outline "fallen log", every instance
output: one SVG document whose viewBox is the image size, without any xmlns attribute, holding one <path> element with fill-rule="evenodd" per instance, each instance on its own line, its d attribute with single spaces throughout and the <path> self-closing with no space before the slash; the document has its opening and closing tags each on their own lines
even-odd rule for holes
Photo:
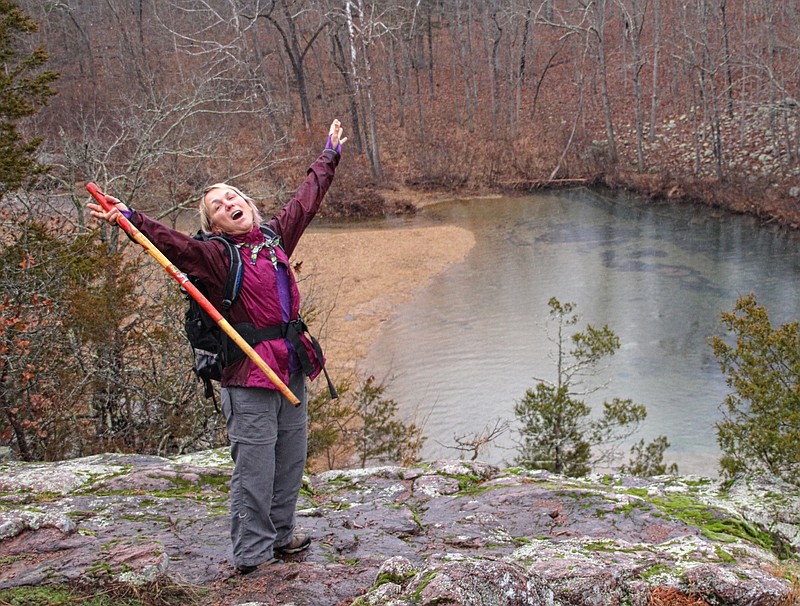
<svg viewBox="0 0 800 606">
<path fill-rule="evenodd" d="M 593 185 L 594 180 L 585 178 L 572 178 L 570 179 L 546 179 L 524 180 L 512 180 L 496 182 L 496 185 L 505 190 L 520 191 L 530 191 L 538 189 L 552 189 L 564 187 L 585 186 Z"/>
</svg>

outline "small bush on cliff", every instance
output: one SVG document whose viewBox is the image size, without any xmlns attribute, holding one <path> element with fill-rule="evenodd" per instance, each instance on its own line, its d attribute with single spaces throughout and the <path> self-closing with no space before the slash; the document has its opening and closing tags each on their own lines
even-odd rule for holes
<svg viewBox="0 0 800 606">
<path fill-rule="evenodd" d="M 348 381 L 338 384 L 339 399 L 331 401 L 326 391 L 318 391 L 309 398 L 309 458 L 313 468 L 333 469 L 351 464 L 364 467 L 368 464 L 393 464 L 412 465 L 419 461 L 419 452 L 424 442 L 422 427 L 413 422 L 407 423 L 398 418 L 398 403 L 385 395 L 386 385 L 370 376 L 353 389 Z"/>
<path fill-rule="evenodd" d="M 634 433 L 646 416 L 645 406 L 615 397 L 611 402 L 604 402 L 601 416 L 590 419 L 591 409 L 580 397 L 596 392 L 603 387 L 585 389 L 582 378 L 597 374 L 599 363 L 619 348 L 619 338 L 606 325 L 599 329 L 587 324 L 584 331 L 566 335 L 566 330 L 580 321 L 573 303 L 562 303 L 554 297 L 549 300 L 550 315 L 556 326 L 556 336 L 550 339 L 556 346 L 556 382 L 540 380 L 534 388 L 529 389 L 515 407 L 515 415 L 522 425 L 519 431 L 522 438 L 517 463 L 529 469 L 543 469 L 570 476 L 579 476 L 590 472 L 594 466 L 611 464 L 619 457 L 618 446 Z M 667 466 L 663 461 L 664 450 L 670 445 L 663 435 L 647 446 L 642 440 L 630 450 L 634 457 L 619 471 L 639 475 L 654 475 L 677 472 L 677 465 Z"/>
<path fill-rule="evenodd" d="M 0 214 L 0 317 L 0 441 L 13 447 L 16 456 L 24 460 L 56 460 L 110 451 L 172 454 L 219 445 L 224 425 L 209 401 L 203 401 L 191 371 L 184 336 L 177 330 L 185 304 L 174 284 L 150 277 L 151 267 L 135 257 L 111 250 L 94 232 L 70 233 L 68 229 L 15 214 Z"/>
<path fill-rule="evenodd" d="M 766 308 L 759 305 L 753 293 L 738 299 L 732 311 L 721 314 L 721 321 L 733 337 L 733 344 L 718 336 L 711 337 L 711 346 L 729 385 L 734 391 L 725 398 L 723 405 L 723 420 L 717 423 L 718 441 L 723 454 L 720 464 L 723 475 L 730 477 L 744 472 L 768 472 L 796 485 L 800 485 L 800 330 L 797 320 L 774 328 L 771 323 Z"/>
</svg>

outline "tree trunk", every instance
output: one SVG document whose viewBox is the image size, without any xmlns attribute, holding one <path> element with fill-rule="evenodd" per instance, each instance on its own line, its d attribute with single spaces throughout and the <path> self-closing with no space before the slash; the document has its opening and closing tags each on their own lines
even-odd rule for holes
<svg viewBox="0 0 800 606">
<path fill-rule="evenodd" d="M 626 35 L 630 37 L 633 57 L 632 68 L 632 73 L 634 92 L 637 166 L 639 172 L 644 172 L 645 168 L 644 147 L 644 124 L 641 74 L 645 64 L 642 49 L 641 39 L 645 21 L 645 14 L 648 0 L 626 0 L 616 0 L 624 15 Z"/>
<path fill-rule="evenodd" d="M 455 23 L 453 29 L 454 43 L 458 51 L 458 61 L 464 85 L 464 108 L 466 112 L 466 124 L 470 133 L 474 133 L 475 123 L 475 115 L 477 107 L 477 92 L 475 88 L 475 80 L 471 58 L 473 54 L 471 45 L 472 31 L 471 3 L 457 0 L 456 7 Z M 467 15 L 463 14 L 465 7 Z"/>
<path fill-rule="evenodd" d="M 338 34 L 333 34 L 331 38 L 333 50 L 332 51 L 332 58 L 343 80 L 346 92 L 350 117 L 349 134 L 348 146 L 352 143 L 355 147 L 357 154 L 362 154 L 365 147 L 360 120 L 360 115 L 358 107 L 358 91 L 351 72 L 348 68 L 345 53 L 341 39 Z"/>
<path fill-rule="evenodd" d="M 598 63 L 598 74 L 608 149 L 608 162 L 612 165 L 616 165 L 618 160 L 613 121 L 613 115 L 607 76 L 605 28 L 606 22 L 606 0 L 599 0 L 591 6 L 594 17 L 594 24 L 591 31 L 596 43 L 596 55 Z"/>
<path fill-rule="evenodd" d="M 654 7 L 654 18 L 653 29 L 654 33 L 652 71 L 652 84 L 650 114 L 649 142 L 654 143 L 657 129 L 657 113 L 659 93 L 659 83 L 658 81 L 659 69 L 661 23 L 660 0 L 652 0 Z"/>
<path fill-rule="evenodd" d="M 518 63 L 516 72 L 513 76 L 513 101 L 514 103 L 512 117 L 512 136 L 514 137 L 518 134 L 522 100 L 522 89 L 524 84 L 526 73 L 526 61 L 527 49 L 531 26 L 532 8 L 528 6 L 523 22 L 523 29 L 520 47 Z"/>
<path fill-rule="evenodd" d="M 360 0 L 347 0 L 345 4 L 345 12 L 351 49 L 351 67 L 355 89 L 360 100 L 362 111 L 366 124 L 366 148 L 370 163 L 372 175 L 377 179 L 382 178 L 383 174 L 380 156 L 380 150 L 373 87 L 369 50 L 370 42 L 368 33 L 370 28 Z"/>
</svg>

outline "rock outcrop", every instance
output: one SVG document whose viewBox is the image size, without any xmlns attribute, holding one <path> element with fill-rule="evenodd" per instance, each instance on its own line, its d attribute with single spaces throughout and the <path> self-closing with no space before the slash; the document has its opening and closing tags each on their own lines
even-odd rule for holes
<svg viewBox="0 0 800 606">
<path fill-rule="evenodd" d="M 315 537 L 311 550 L 243 577 L 234 575 L 229 560 L 227 489 L 231 467 L 226 451 L 218 450 L 170 459 L 146 456 L 109 454 L 49 464 L 4 463 L 0 473 L 0 590 L 55 583 L 86 587 L 114 583 L 134 586 L 157 582 L 191 588 L 191 602 L 199 604 L 387 605 L 395 606 L 454 604 L 477 606 L 671 604 L 658 596 L 688 596 L 697 604 L 787 606 L 797 603 L 800 543 L 800 490 L 776 481 L 749 477 L 726 485 L 700 477 L 661 477 L 649 479 L 599 475 L 578 479 L 458 461 L 425 463 L 413 468 L 389 467 L 325 472 L 308 478 L 299 503 L 298 525 Z"/>
</svg>

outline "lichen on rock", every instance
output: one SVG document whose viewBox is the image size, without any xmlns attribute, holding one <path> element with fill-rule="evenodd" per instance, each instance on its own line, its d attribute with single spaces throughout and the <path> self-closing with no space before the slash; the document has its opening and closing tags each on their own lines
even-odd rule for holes
<svg viewBox="0 0 800 606">
<path fill-rule="evenodd" d="M 409 468 L 388 466 L 308 475 L 298 504 L 297 525 L 314 537 L 310 550 L 245 578 L 235 578 L 229 560 L 228 479 L 232 465 L 225 449 L 171 459 L 113 454 L 48 464 L 0 463 L 0 590 L 85 579 L 133 585 L 165 580 L 205 588 L 205 603 L 233 603 L 243 590 L 253 600 L 300 605 L 416 606 L 425 604 L 595 606 L 646 605 L 657 592 L 674 592 L 713 604 L 778 606 L 797 595 L 800 494 L 796 488 L 768 478 L 743 477 L 729 485 L 705 478 L 597 476 L 568 478 L 540 471 L 504 470 L 476 462 L 436 461 Z"/>
</svg>

